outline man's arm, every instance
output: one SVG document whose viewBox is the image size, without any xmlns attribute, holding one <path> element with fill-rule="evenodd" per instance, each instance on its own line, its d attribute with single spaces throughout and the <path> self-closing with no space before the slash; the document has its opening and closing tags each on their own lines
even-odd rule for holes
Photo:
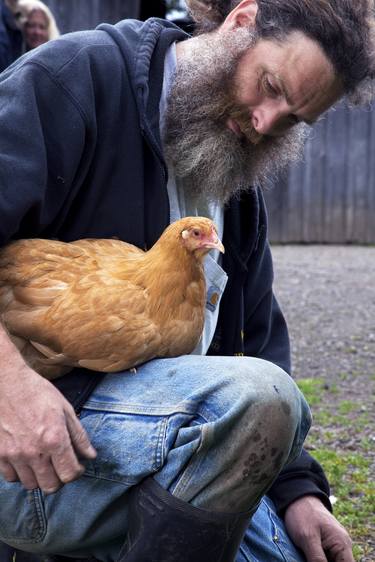
<svg viewBox="0 0 375 562">
<path fill-rule="evenodd" d="M 333 562 L 354 562 L 350 538 L 346 530 L 335 518 L 331 513 L 332 509 L 329 499 L 329 485 L 322 468 L 304 449 L 299 458 L 292 462 L 282 471 L 277 480 L 268 492 L 269 497 L 273 500 L 280 515 L 283 515 L 288 532 L 293 541 L 305 554 L 307 562 L 327 562 L 326 553 Z"/>
<path fill-rule="evenodd" d="M 29 368 L 9 338 L 0 323 L 0 471 L 7 481 L 20 481 L 28 489 L 39 487 L 46 493 L 54 492 L 64 484 L 78 478 L 85 468 L 79 463 L 79 457 L 94 458 L 96 454 L 72 407 L 52 384 Z"/>
<path fill-rule="evenodd" d="M 264 230 L 253 259 L 256 265 L 249 270 L 258 272 L 249 282 L 247 289 L 248 296 L 248 303 L 252 301 L 249 314 L 245 327 L 245 355 L 254 356 L 273 362 L 286 371 L 290 372 L 290 357 L 289 338 L 286 323 L 280 308 L 272 290 L 272 283 L 273 279 L 271 254 Z M 279 513 L 283 513 L 290 503 L 306 495 L 316 495 L 328 509 L 332 509 L 329 499 L 329 485 L 320 464 L 304 449 L 300 456 L 284 468 L 268 493 L 274 502 Z M 259 296 L 254 303 L 254 295 Z"/>
<path fill-rule="evenodd" d="M 294 462 L 285 467 L 267 494 L 274 500 L 278 513 L 283 515 L 287 529 L 292 539 L 304 552 L 308 562 L 327 562 L 327 558 L 336 562 L 354 562 L 349 535 L 330 512 L 332 508 L 329 499 L 329 486 L 323 470 L 319 463 L 304 450 Z M 260 357 L 275 363 L 288 372 L 290 368 L 290 357 L 288 332 L 284 318 L 272 290 L 273 275 L 272 270 L 272 258 L 266 235 L 266 228 L 264 228 L 258 241 L 258 245 L 253 257 L 253 264 L 248 268 L 251 273 L 256 272 L 255 277 L 250 274 L 245 298 L 248 304 L 245 331 L 245 354 Z M 260 213 L 264 212 L 263 202 L 261 197 Z M 260 224 L 266 220 L 261 215 Z"/>
<path fill-rule="evenodd" d="M 341 525 L 316 496 L 312 496 L 306 495 L 290 504 L 285 513 L 284 519 L 287 530 L 294 543 L 304 552 L 307 562 L 327 562 L 327 560 L 334 562 L 354 562 L 351 539 L 345 528 Z"/>
<path fill-rule="evenodd" d="M 61 219 L 62 210 L 72 195 L 72 188 L 85 146 L 87 127 L 78 106 L 36 54 L 25 61 L 20 61 L 0 76 L 0 126 L 1 130 L 0 175 L 0 245 L 6 244 L 11 238 L 42 235 L 50 225 Z M 44 492 L 51 492 L 80 475 L 83 469 L 78 458 L 93 458 L 95 453 L 72 407 L 54 386 L 29 368 L 9 338 L 5 330 L 0 325 L 0 471 L 8 481 L 19 480 L 29 489 L 40 486 Z M 50 61 L 56 60 L 56 51 L 51 51 Z"/>
</svg>

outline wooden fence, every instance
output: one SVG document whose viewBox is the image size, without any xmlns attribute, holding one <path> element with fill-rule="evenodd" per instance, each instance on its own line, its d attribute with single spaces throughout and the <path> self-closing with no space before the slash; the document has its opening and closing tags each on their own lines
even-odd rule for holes
<svg viewBox="0 0 375 562">
<path fill-rule="evenodd" d="M 349 109 L 341 104 L 314 126 L 311 136 L 307 143 L 301 163 L 292 167 L 289 171 L 266 195 L 270 226 L 270 237 L 272 241 L 284 243 L 296 242 L 315 243 L 375 243 L 375 112 L 370 109 Z"/>
<path fill-rule="evenodd" d="M 270 221 L 270 237 L 273 242 L 288 243 L 375 243 L 375 112 L 370 109 L 348 109 L 341 104 L 315 126 L 305 149 L 303 161 L 289 170 L 272 189 L 266 192 L 266 198 Z M 139 17 L 142 0 L 45 0 L 54 13 L 62 32 L 92 28 L 104 21 L 112 23 L 128 17 Z"/>
</svg>

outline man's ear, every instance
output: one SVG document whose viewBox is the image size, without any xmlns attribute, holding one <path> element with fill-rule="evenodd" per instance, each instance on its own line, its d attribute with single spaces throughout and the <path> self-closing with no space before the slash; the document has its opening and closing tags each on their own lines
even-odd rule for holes
<svg viewBox="0 0 375 562">
<path fill-rule="evenodd" d="M 256 0 L 242 0 L 228 15 L 224 21 L 221 27 L 228 30 L 233 29 L 237 27 L 255 27 L 255 20 L 258 9 L 258 5 Z"/>
</svg>

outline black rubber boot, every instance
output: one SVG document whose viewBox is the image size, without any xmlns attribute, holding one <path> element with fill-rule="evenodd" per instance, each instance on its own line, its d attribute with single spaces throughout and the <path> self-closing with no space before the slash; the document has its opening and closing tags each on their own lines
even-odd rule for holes
<svg viewBox="0 0 375 562">
<path fill-rule="evenodd" d="M 249 514 L 238 514 L 216 513 L 197 508 L 174 497 L 160 486 L 157 482 L 150 478 L 146 480 L 140 485 L 134 488 L 131 499 L 129 517 L 129 530 L 127 540 L 118 558 L 118 562 L 234 562 L 239 546 L 249 523 Z"/>
</svg>

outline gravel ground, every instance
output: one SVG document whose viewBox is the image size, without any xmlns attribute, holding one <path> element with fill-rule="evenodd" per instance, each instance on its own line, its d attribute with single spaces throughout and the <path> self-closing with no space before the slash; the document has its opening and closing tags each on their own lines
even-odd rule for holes
<svg viewBox="0 0 375 562">
<path fill-rule="evenodd" d="M 297 379 L 308 377 L 324 379 L 326 388 L 335 389 L 334 393 L 326 392 L 320 403 L 312 407 L 313 414 L 323 410 L 335 414 L 339 404 L 346 400 L 360 405 L 360 410 L 369 414 L 369 423 L 359 433 L 355 426 L 355 413 L 351 412 L 353 424 L 337 444 L 338 450 L 361 452 L 361 444 L 366 436 L 372 445 L 362 452 L 371 463 L 370 473 L 373 479 L 375 474 L 375 410 L 374 406 L 375 386 L 375 247 L 349 246 L 318 246 L 314 245 L 284 246 L 273 245 L 275 276 L 275 293 L 282 307 L 288 323 L 292 343 L 294 375 Z M 375 544 L 374 529 L 368 529 L 368 542 Z M 375 545 L 372 559 L 367 557 L 362 560 L 375 560 Z"/>
<path fill-rule="evenodd" d="M 295 377 L 304 377 L 323 376 L 329 381 L 338 383 L 351 399 L 358 398 L 368 405 L 374 405 L 375 343 L 375 247 L 339 246 L 303 246 L 273 246 L 273 252 L 275 275 L 275 292 L 287 319 L 292 343 L 294 371 Z M 344 372 L 354 375 L 343 381 L 338 375 Z"/>
</svg>

